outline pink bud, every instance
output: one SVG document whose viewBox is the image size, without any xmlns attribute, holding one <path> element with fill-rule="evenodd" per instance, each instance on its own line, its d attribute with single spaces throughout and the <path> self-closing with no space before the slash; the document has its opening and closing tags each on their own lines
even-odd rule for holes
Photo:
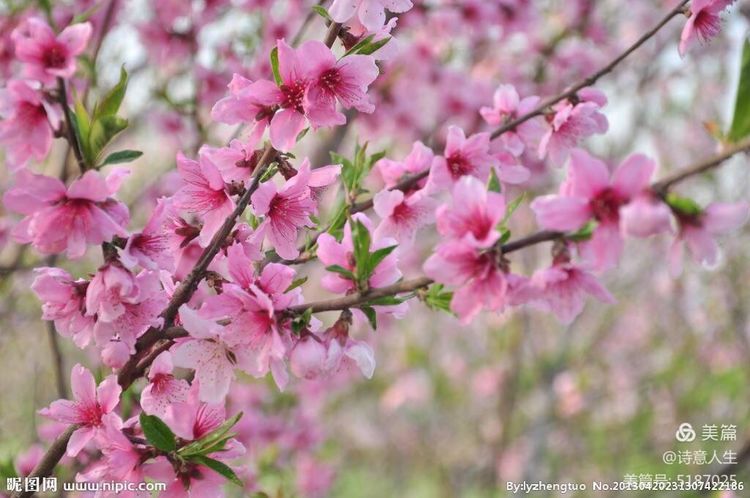
<svg viewBox="0 0 750 498">
<path fill-rule="evenodd" d="M 103 363 L 107 366 L 114 369 L 118 369 L 125 365 L 130 356 L 128 347 L 122 341 L 110 341 L 102 350 L 101 355 Z"/>
<path fill-rule="evenodd" d="M 293 374 L 299 378 L 310 379 L 316 378 L 324 372 L 326 363 L 326 347 L 310 335 L 308 335 L 297 342 L 290 355 L 290 367 Z"/>
</svg>

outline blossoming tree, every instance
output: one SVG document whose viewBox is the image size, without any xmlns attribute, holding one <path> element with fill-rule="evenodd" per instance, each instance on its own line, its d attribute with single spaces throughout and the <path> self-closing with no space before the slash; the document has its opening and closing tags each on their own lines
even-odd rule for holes
<svg viewBox="0 0 750 498">
<path fill-rule="evenodd" d="M 750 148 L 748 47 L 733 119 L 725 134 L 716 129 L 705 156 L 662 175 L 659 161 L 633 149 L 615 158 L 593 153 L 586 139 L 615 130 L 607 115 L 608 93 L 600 82 L 623 67 L 630 56 L 661 36 L 683 57 L 718 35 L 732 0 L 686 0 L 669 3 L 647 29 L 622 46 L 568 47 L 568 57 L 555 55 L 568 37 L 607 42 L 596 1 L 577 0 L 564 7 L 562 34 L 545 42 L 536 32 L 554 7 L 538 2 L 512 0 L 437 2 L 393 0 L 154 2 L 147 19 L 139 18 L 128 0 L 10 3 L 0 22 L 1 142 L 8 180 L 3 197 L 2 240 L 18 252 L 10 274 L 32 260 L 32 290 L 41 304 L 40 318 L 49 322 L 54 346 L 62 337 L 87 355 L 67 373 L 57 358 L 59 398 L 37 412 L 48 421 L 49 445 L 27 452 L 18 476 L 44 477 L 72 468 L 78 481 L 159 481 L 167 484 L 160 496 L 219 496 L 237 486 L 263 493 L 254 426 L 270 423 L 258 411 L 269 390 L 299 392 L 293 423 L 271 429 L 301 470 L 301 494 L 325 495 L 331 472 L 313 460 L 315 421 L 307 412 L 319 395 L 300 386 L 364 382 L 378 375 L 375 331 L 408 321 L 416 313 L 450 314 L 465 326 L 487 314 L 511 314 L 533 308 L 569 325 L 583 312 L 586 302 L 613 303 L 619 298 L 600 281 L 604 274 L 617 275 L 627 239 L 669 239 L 668 265 L 675 276 L 683 270 L 683 246 L 697 263 L 716 264 L 721 236 L 739 229 L 748 218 L 749 204 L 716 198 L 704 205 L 676 191 L 681 182 L 710 171 Z M 154 141 L 142 128 L 158 129 L 160 147 L 179 152 L 167 158 L 142 153 L 139 144 Z M 503 49 L 520 41 L 533 48 L 524 64 L 503 60 Z M 119 47 L 119 77 L 98 58 L 105 41 Z M 140 108 L 130 93 L 147 70 L 148 101 L 162 106 Z M 532 269 L 519 263 L 522 252 L 547 248 L 548 259 Z M 134 64 L 125 26 L 143 43 L 142 62 Z M 367 140 L 345 149 L 347 131 L 355 126 Z M 537 226 L 517 222 L 527 203 Z M 670 27 L 681 18 L 685 25 L 678 41 Z M 452 34 L 463 36 L 464 47 L 449 45 Z M 29 496 L 36 490 L 17 488 L 11 496 Z M 162 159 L 176 166 L 172 172 L 156 166 Z M 56 159 L 63 165 L 56 174 L 48 166 Z M 154 184 L 143 188 L 145 168 Z"/>
</svg>

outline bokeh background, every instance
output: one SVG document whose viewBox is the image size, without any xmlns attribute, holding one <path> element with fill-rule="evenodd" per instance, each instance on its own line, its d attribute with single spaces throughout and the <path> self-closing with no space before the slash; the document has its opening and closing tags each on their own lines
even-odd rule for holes
<svg viewBox="0 0 750 498">
<path fill-rule="evenodd" d="M 527 308 L 483 317 L 468 326 L 415 302 L 405 319 L 386 321 L 375 334 L 360 325 L 356 334 L 376 345 L 377 366 L 373 380 L 350 377 L 318 382 L 297 382 L 283 395 L 267 382 L 245 379 L 232 396 L 233 407 L 246 411 L 241 427 L 252 457 L 242 472 L 271 496 L 383 497 L 507 497 L 506 481 L 586 482 L 622 480 L 626 475 L 707 474 L 722 466 L 664 465 L 661 454 L 670 450 L 741 451 L 750 440 L 750 309 L 749 228 L 722 239 L 723 257 L 716 268 L 706 269 L 689 262 L 681 278 L 671 278 L 666 268 L 667 237 L 628 243 L 621 265 L 603 278 L 618 302 L 610 307 L 591 301 L 575 323 L 565 328 L 551 317 Z M 599 68 L 651 26 L 676 2 L 652 0 L 465 0 L 424 1 L 399 20 L 391 59 L 383 62 L 384 76 L 375 89 L 378 111 L 370 116 L 352 115 L 344 130 L 317 133 L 304 141 L 296 155 L 309 155 L 315 165 L 327 164 L 329 149 L 351 156 L 355 144 L 370 140 L 370 150 L 388 150 L 388 157 L 402 158 L 418 138 L 439 149 L 446 125 L 458 124 L 472 131 L 486 130 L 477 109 L 490 103 L 497 84 L 513 83 L 522 95 L 550 95 Z M 159 196 L 175 191 L 174 158 L 178 149 L 193 154 L 202 143 L 224 144 L 235 130 L 210 122 L 210 107 L 223 93 L 234 71 L 252 78 L 269 75 L 268 48 L 280 37 L 291 39 L 305 21 L 311 2 L 296 1 L 195 2 L 123 0 L 103 39 L 92 96 L 115 83 L 122 63 L 132 75 L 124 109 L 132 124 L 117 145 L 145 151 L 133 165 L 124 196 L 133 210 L 133 227 L 140 227 Z M 609 133 L 589 139 L 585 146 L 615 164 L 634 150 L 657 158 L 660 176 L 715 153 L 711 129 L 726 129 L 733 107 L 742 42 L 747 35 L 750 6 L 742 0 L 731 9 L 720 38 L 680 59 L 676 47 L 684 19 L 677 18 L 598 86 L 608 95 Z M 54 431 L 34 413 L 58 396 L 55 350 L 37 300 L 30 290 L 34 267 L 49 264 L 42 256 L 9 240 L 8 229 L 16 220 L 0 210 L 0 462 L 13 460 Z M 736 156 L 716 172 L 681 184 L 678 190 L 702 203 L 748 199 L 748 158 Z M 682 422 L 737 426 L 737 441 L 677 443 L 674 432 Z M 530 182 L 507 195 L 551 193 L 565 172 L 528 154 L 524 163 L 535 171 Z M 3 1 L 0 10 L 0 73 L 6 79 L 13 66 L 2 49 L 24 3 Z M 512 256 L 513 270 L 528 275 L 549 261 L 549 247 L 542 245 Z M 426 231 L 404 261 L 405 273 L 415 276 L 438 236 Z M 75 362 L 98 363 L 66 339 L 57 338 L 65 374 Z M 514 235 L 532 233 L 536 228 L 526 202 L 511 222 Z M 59 262 L 75 276 L 94 272 L 100 256 L 95 251 L 77 263 Z M 313 262 L 300 270 L 312 275 L 304 293 L 309 300 L 326 294 L 315 285 L 322 269 Z M 65 168 L 62 143 L 38 170 L 57 175 Z M 71 15 L 92 2 L 55 2 L 56 16 Z M 304 37 L 320 39 L 325 29 L 321 17 L 310 17 Z M 748 480 L 747 464 L 730 471 Z M 0 171 L 0 189 L 7 187 L 7 170 Z M 173 20 L 159 9 L 180 12 Z M 328 324 L 336 316 L 320 316 Z"/>
</svg>

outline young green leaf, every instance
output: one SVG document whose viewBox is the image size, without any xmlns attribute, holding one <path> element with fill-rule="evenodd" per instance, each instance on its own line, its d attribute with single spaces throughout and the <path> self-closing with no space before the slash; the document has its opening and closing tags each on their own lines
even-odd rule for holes
<svg viewBox="0 0 750 498">
<path fill-rule="evenodd" d="M 728 139 L 733 142 L 737 142 L 750 135 L 750 38 L 744 42 L 740 71 L 740 76 L 738 85 L 733 118 L 728 134 Z"/>
<path fill-rule="evenodd" d="M 669 192 L 666 197 L 666 203 L 675 211 L 680 214 L 690 217 L 698 217 L 702 212 L 701 207 L 693 200 L 685 197 L 684 198 L 673 192 Z"/>
<path fill-rule="evenodd" d="M 148 442 L 158 449 L 165 452 L 173 452 L 176 448 L 176 437 L 169 427 L 157 416 L 141 413 L 139 418 L 141 427 Z"/>
<path fill-rule="evenodd" d="M 369 231 L 365 225 L 359 220 L 352 220 L 351 226 L 353 247 L 353 254 L 355 261 L 356 268 L 355 273 L 357 282 L 360 287 L 364 287 L 371 274 L 369 261 L 370 257 L 371 236 Z"/>
<path fill-rule="evenodd" d="M 307 275 L 305 277 L 297 279 L 294 280 L 290 285 L 284 292 L 287 293 L 294 289 L 303 285 L 308 279 Z"/>
<path fill-rule="evenodd" d="M 280 73 L 279 67 L 278 48 L 274 47 L 270 53 L 270 61 L 274 80 L 277 85 L 281 85 L 283 82 Z"/>
<path fill-rule="evenodd" d="M 122 66 L 118 83 L 108 92 L 96 106 L 94 112 L 94 117 L 115 116 L 119 110 L 127 89 L 128 79 L 128 74 L 124 66 Z"/>
<path fill-rule="evenodd" d="M 323 6 L 319 5 L 315 5 L 311 7 L 313 11 L 325 19 L 330 22 L 334 22 L 333 21 L 328 12 Z"/>
<path fill-rule="evenodd" d="M 377 330 L 377 314 L 373 307 L 367 306 L 361 306 L 359 309 L 365 314 L 373 330 Z"/>
<path fill-rule="evenodd" d="M 243 484 L 234 471 L 227 465 L 220 461 L 201 455 L 199 455 L 192 458 L 192 461 L 202 464 L 218 473 L 226 478 L 234 484 L 243 487 Z"/>
<path fill-rule="evenodd" d="M 218 451 L 222 451 L 225 442 L 236 435 L 228 432 L 239 421 L 244 413 L 240 412 L 224 422 L 219 426 L 201 438 L 179 449 L 178 454 L 186 458 L 192 456 L 202 454 L 209 454 Z"/>
<path fill-rule="evenodd" d="M 340 274 L 345 278 L 351 280 L 355 280 L 355 276 L 353 272 L 339 265 L 331 265 L 324 268 L 328 271 Z"/>
<path fill-rule="evenodd" d="M 130 162 L 138 158 L 143 155 L 143 151 L 129 150 L 122 150 L 109 154 L 105 159 L 99 166 L 100 167 L 110 164 L 114 164 L 125 163 Z"/>
<path fill-rule="evenodd" d="M 387 37 L 377 41 L 372 41 L 365 46 L 359 49 L 357 53 L 363 55 L 370 55 L 376 52 L 381 48 L 391 41 L 391 37 Z"/>
<path fill-rule="evenodd" d="M 444 291 L 444 286 L 441 284 L 433 284 L 424 295 L 423 299 L 426 305 L 432 309 L 445 311 L 452 314 L 450 306 L 453 295 L 453 293 L 448 291 Z"/>
<path fill-rule="evenodd" d="M 398 247 L 395 245 L 390 246 L 376 250 L 369 256 L 367 265 L 366 274 L 366 278 L 370 279 L 369 278 L 373 273 L 379 264 Z"/>
<path fill-rule="evenodd" d="M 372 42 L 375 36 L 376 35 L 372 34 L 361 40 L 344 53 L 344 57 L 353 54 L 357 54 L 362 49 Z"/>
<path fill-rule="evenodd" d="M 590 220 L 580 229 L 566 236 L 567 239 L 576 242 L 581 242 L 589 240 L 592 236 L 594 231 L 598 224 L 595 220 Z"/>
<path fill-rule="evenodd" d="M 490 177 L 488 183 L 488 187 L 487 187 L 490 192 L 497 192 L 497 193 L 501 192 L 501 185 L 498 177 L 496 173 L 494 168 L 490 168 Z"/>
</svg>

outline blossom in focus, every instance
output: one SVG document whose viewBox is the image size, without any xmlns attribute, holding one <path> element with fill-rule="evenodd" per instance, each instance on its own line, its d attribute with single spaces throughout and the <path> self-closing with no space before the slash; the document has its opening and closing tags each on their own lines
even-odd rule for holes
<svg viewBox="0 0 750 498">
<path fill-rule="evenodd" d="M 4 194 L 3 203 L 10 210 L 26 216 L 15 228 L 13 234 L 16 240 L 23 243 L 30 243 L 43 254 L 53 254 L 65 251 L 69 258 L 76 259 L 82 257 L 88 245 L 99 245 L 112 240 L 115 235 L 127 237 L 126 225 L 130 219 L 127 206 L 111 198 L 117 191 L 127 170 L 115 169 L 105 178 L 98 171 L 90 170 L 67 187 L 58 179 L 21 170 L 16 176 L 16 184 Z"/>
<path fill-rule="evenodd" d="M 468 323 L 483 309 L 498 311 L 505 307 L 508 284 L 504 273 L 500 267 L 496 252 L 479 250 L 464 241 L 453 240 L 440 244 L 435 252 L 424 264 L 425 274 L 437 282 L 458 288 L 454 293 L 450 307 L 464 324 Z"/>
<path fill-rule="evenodd" d="M 430 173 L 430 179 L 434 186 L 441 188 L 450 187 L 463 176 L 471 175 L 485 182 L 489 176 L 490 168 L 497 164 L 497 160 L 489 153 L 490 137 L 488 133 L 480 133 L 467 137 L 461 128 L 451 126 L 448 131 L 444 155 L 436 157 L 435 161 Z"/>
<path fill-rule="evenodd" d="M 85 298 L 88 282 L 82 279 L 75 280 L 67 271 L 58 268 L 42 267 L 35 270 L 36 276 L 32 284 L 31 288 L 42 302 L 42 319 L 47 320 L 54 320 L 56 331 L 64 337 L 72 337 L 73 341 L 78 347 L 82 348 L 88 345 L 91 339 L 94 322 L 94 317 L 85 315 Z"/>
<path fill-rule="evenodd" d="M 445 237 L 461 240 L 474 247 L 488 248 L 498 240 L 500 236 L 497 226 L 505 215 L 505 200 L 502 194 L 488 191 L 484 184 L 474 177 L 465 176 L 454 187 L 452 193 L 452 201 L 450 205 L 445 204 L 439 207 L 436 214 L 438 231 Z"/>
<path fill-rule="evenodd" d="M 534 110 L 541 100 L 538 96 L 532 96 L 521 99 L 517 91 L 513 85 L 500 85 L 494 94 L 492 107 L 482 107 L 479 112 L 488 124 L 494 126 L 500 126 L 507 122 L 529 113 Z M 527 145 L 538 139 L 541 134 L 542 128 L 538 120 L 532 118 L 519 125 L 513 130 L 504 133 L 498 138 L 507 150 L 515 156 L 521 155 Z"/>
<path fill-rule="evenodd" d="M 656 166 L 652 160 L 640 154 L 631 155 L 620 164 L 611 175 L 605 163 L 580 149 L 576 149 L 571 152 L 568 178 L 561 188 L 559 194 L 542 196 L 536 198 L 531 205 L 540 226 L 546 229 L 564 231 L 578 230 L 591 220 L 596 220 L 597 224 L 590 241 L 584 244 L 585 250 L 592 259 L 593 267 L 598 270 L 605 270 L 614 266 L 622 253 L 623 244 L 620 227 L 620 209 L 647 188 Z"/>
<path fill-rule="evenodd" d="M 69 78 L 76 72 L 76 57 L 84 51 L 92 32 L 92 27 L 90 23 L 79 23 L 67 27 L 57 35 L 47 23 L 38 18 L 29 18 L 15 29 L 12 36 L 15 44 L 15 52 L 17 59 L 24 63 L 24 69 L 26 77 L 47 84 L 53 83 L 56 77 Z"/>
<path fill-rule="evenodd" d="M 375 238 L 380 239 L 387 237 L 391 237 L 404 244 L 409 244 L 413 241 L 419 229 L 434 221 L 435 202 L 423 189 L 408 195 L 399 190 L 383 190 L 374 195 L 374 209 L 381 220 L 374 233 Z"/>
<path fill-rule="evenodd" d="M 598 90 L 588 88 L 578 91 L 576 102 L 568 101 L 563 101 L 554 106 L 555 113 L 548 118 L 549 128 L 542 138 L 539 145 L 539 155 L 543 158 L 548 156 L 554 166 L 562 165 L 567 157 L 570 150 L 578 145 L 581 140 L 595 134 L 601 134 L 606 132 L 609 126 L 607 119 L 599 110 L 607 103 L 606 96 Z"/>
<path fill-rule="evenodd" d="M 141 406 L 146 413 L 162 417 L 166 414 L 167 408 L 171 404 L 186 401 L 189 388 L 189 385 L 186 380 L 176 378 L 172 375 L 173 367 L 172 356 L 167 350 L 156 357 L 149 369 L 147 377 L 149 382 L 143 390 L 141 394 L 140 402 Z"/>
<path fill-rule="evenodd" d="M 112 412 L 119 402 L 119 397 L 122 390 L 118 384 L 116 376 L 112 375 L 105 378 L 97 388 L 92 372 L 77 363 L 73 368 L 71 374 L 71 388 L 75 401 L 65 400 L 56 400 L 50 406 L 39 411 L 40 415 L 69 424 L 78 424 L 79 428 L 74 431 L 67 445 L 67 455 L 75 456 L 93 439 L 104 429 L 103 418 L 106 414 Z"/>
<path fill-rule="evenodd" d="M 266 216 L 261 226 L 268 228 L 267 235 L 269 240 L 279 256 L 288 260 L 296 258 L 299 254 L 296 244 L 299 229 L 306 226 L 313 226 L 310 216 L 317 206 L 311 196 L 309 185 L 311 174 L 309 161 L 305 160 L 300 167 L 296 175 L 291 178 L 279 189 L 273 182 L 265 182 L 253 193 L 251 200 L 253 211 L 258 216 Z"/>
</svg>

